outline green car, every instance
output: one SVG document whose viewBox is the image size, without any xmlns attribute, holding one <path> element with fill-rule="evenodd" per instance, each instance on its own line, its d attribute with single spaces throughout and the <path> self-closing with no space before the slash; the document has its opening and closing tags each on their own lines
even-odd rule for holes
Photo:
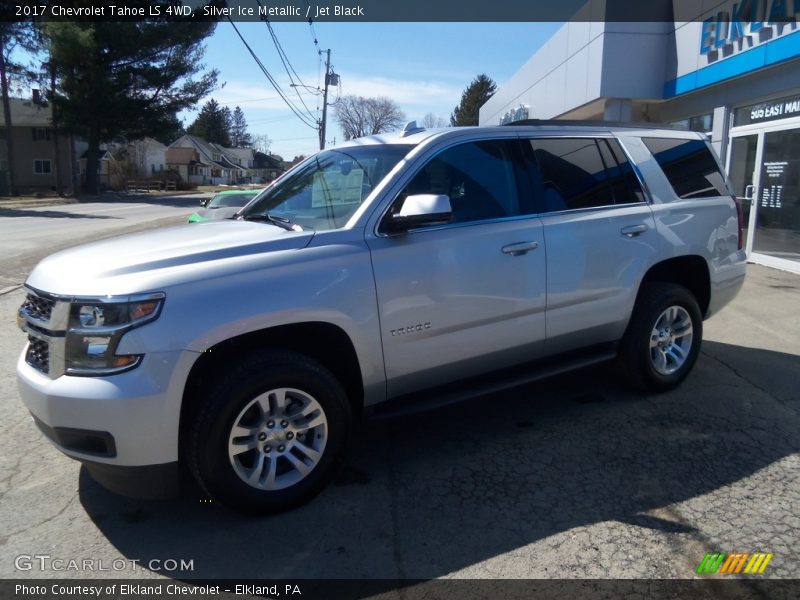
<svg viewBox="0 0 800 600">
<path fill-rule="evenodd" d="M 231 217 L 239 211 L 244 206 L 264 190 L 261 189 L 255 189 L 251 190 L 232 190 L 219 192 L 209 200 L 205 199 L 201 201 L 201 208 L 192 214 L 188 219 L 189 223 L 227 219 Z"/>
</svg>

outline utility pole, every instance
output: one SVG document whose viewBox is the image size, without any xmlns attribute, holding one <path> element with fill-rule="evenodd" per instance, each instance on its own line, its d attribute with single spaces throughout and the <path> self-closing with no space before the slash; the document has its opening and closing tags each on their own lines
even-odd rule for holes
<svg viewBox="0 0 800 600">
<path fill-rule="evenodd" d="M 326 129 L 328 88 L 331 80 L 330 65 L 330 56 L 331 50 L 328 48 L 325 70 L 322 116 L 320 123 L 319 138 L 320 146 L 320 150 L 324 150 L 325 144 Z"/>
</svg>

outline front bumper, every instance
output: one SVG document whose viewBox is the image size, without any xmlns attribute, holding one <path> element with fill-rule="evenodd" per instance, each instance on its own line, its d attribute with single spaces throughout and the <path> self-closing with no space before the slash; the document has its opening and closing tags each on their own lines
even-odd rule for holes
<svg viewBox="0 0 800 600">
<path fill-rule="evenodd" d="M 180 411 L 184 387 L 189 372 L 198 354 L 187 351 L 164 352 L 147 354 L 138 368 L 128 372 L 106 377 L 81 377 L 62 375 L 52 380 L 25 362 L 26 347 L 18 360 L 17 373 L 19 391 L 23 402 L 52 443 L 65 454 L 85 463 L 123 467 L 141 467 L 177 463 Z"/>
</svg>

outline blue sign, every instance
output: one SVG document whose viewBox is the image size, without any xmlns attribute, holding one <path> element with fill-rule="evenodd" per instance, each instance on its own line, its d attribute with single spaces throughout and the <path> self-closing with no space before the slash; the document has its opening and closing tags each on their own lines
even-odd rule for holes
<svg viewBox="0 0 800 600">
<path fill-rule="evenodd" d="M 737 41 L 757 34 L 764 29 L 777 27 L 777 33 L 781 34 L 785 27 L 797 28 L 797 18 L 800 13 L 800 0 L 742 0 L 738 4 L 734 3 L 730 11 L 720 11 L 702 22 L 700 41 L 700 54 L 706 54 L 732 44 Z"/>
</svg>

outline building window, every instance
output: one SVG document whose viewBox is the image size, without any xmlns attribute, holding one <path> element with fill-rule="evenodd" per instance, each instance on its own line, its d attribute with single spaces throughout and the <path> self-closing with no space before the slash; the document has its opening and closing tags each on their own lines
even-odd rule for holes
<svg viewBox="0 0 800 600">
<path fill-rule="evenodd" d="M 50 129 L 46 128 L 33 128 L 32 131 L 33 137 L 33 141 L 51 141 L 51 136 Z"/>
<path fill-rule="evenodd" d="M 679 126 L 689 130 L 701 133 L 711 133 L 713 126 L 713 113 L 708 113 L 706 114 L 692 117 L 677 121 L 670 122 L 669 124 L 675 126 Z"/>
<path fill-rule="evenodd" d="M 49 159 L 34 159 L 34 174 L 48 175 L 52 174 L 52 161 Z"/>
</svg>

